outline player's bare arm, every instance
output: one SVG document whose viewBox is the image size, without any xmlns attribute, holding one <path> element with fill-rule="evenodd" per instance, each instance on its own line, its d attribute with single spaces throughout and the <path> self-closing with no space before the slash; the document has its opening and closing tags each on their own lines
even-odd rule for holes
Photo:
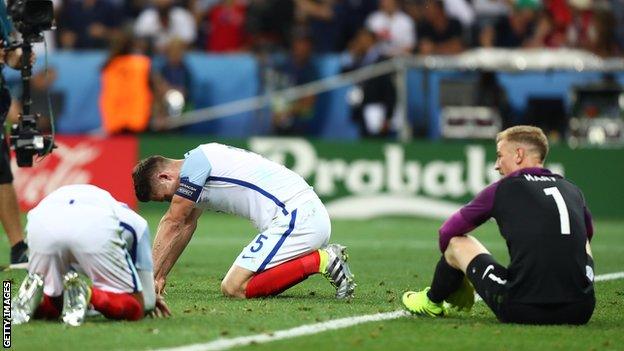
<svg viewBox="0 0 624 351">
<path fill-rule="evenodd" d="M 155 287 L 157 294 L 161 294 L 164 289 L 167 275 L 189 242 L 196 228 L 198 219 L 201 214 L 201 210 L 194 207 L 193 202 L 177 195 L 172 198 L 170 207 L 161 220 L 159 224 L 153 246 L 154 269 Z"/>
</svg>

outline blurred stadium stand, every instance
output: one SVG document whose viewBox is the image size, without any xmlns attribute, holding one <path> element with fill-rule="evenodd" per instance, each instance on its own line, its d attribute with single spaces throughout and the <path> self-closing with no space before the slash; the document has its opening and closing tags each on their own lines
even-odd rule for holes
<svg viewBox="0 0 624 351">
<path fill-rule="evenodd" d="M 56 70 L 58 77 L 50 89 L 65 95 L 65 106 L 57 121 L 59 133 L 69 134 L 92 133 L 100 128 L 100 113 L 98 108 L 99 74 L 106 57 L 104 52 L 92 51 L 82 52 L 58 51 L 50 56 L 50 66 Z M 221 55 L 192 52 L 187 54 L 186 61 L 192 74 L 192 85 L 190 96 L 193 106 L 198 109 L 257 96 L 263 96 L 261 63 L 251 54 Z M 462 89 L 466 90 L 466 96 L 474 93 L 471 83 L 477 77 L 475 69 L 461 69 L 462 62 L 433 69 L 411 66 L 406 73 L 408 119 L 414 128 L 415 136 L 424 136 L 434 139 L 440 138 L 440 127 L 441 101 L 448 98 L 440 95 L 449 81 L 455 82 L 456 88 L 452 95 L 459 96 Z M 515 71 L 506 70 L 497 73 L 498 82 L 506 92 L 514 123 L 527 122 L 525 118 L 530 99 L 549 98 L 562 99 L 567 114 L 571 112 L 571 89 L 576 86 L 600 82 L 604 73 L 590 69 L 580 72 L 567 69 L 547 69 Z M 308 136 L 335 139 L 353 139 L 357 137 L 357 128 L 349 119 L 349 108 L 346 98 L 347 88 L 343 86 L 320 94 L 316 102 L 315 117 L 316 128 Z M 181 131 L 191 133 L 206 133 L 223 137 L 245 137 L 253 135 L 266 135 L 271 133 L 270 112 L 263 108 L 251 108 L 247 111 L 215 120 L 183 127 Z M 321 77 L 330 77 L 340 73 L 340 56 L 330 54 L 316 57 L 314 62 Z M 613 77 L 620 85 L 624 85 L 624 71 L 615 71 Z M 7 70 L 9 82 L 17 82 L 18 74 Z M 42 68 L 41 60 L 35 70 Z M 158 65 L 159 59 L 154 59 L 154 65 Z"/>
<path fill-rule="evenodd" d="M 50 89 L 64 101 L 57 122 L 59 134 L 101 133 L 101 118 L 98 103 L 101 69 L 109 54 L 101 49 L 104 42 L 113 42 L 121 33 L 134 34 L 131 53 L 150 55 L 154 72 L 163 64 L 167 49 L 155 44 L 164 37 L 175 39 L 177 31 L 189 34 L 181 54 L 191 74 L 190 90 L 184 93 L 184 114 L 167 125 L 153 116 L 151 130 L 159 132 L 169 128 L 179 132 L 238 138 L 276 133 L 272 120 L 275 111 L 304 97 L 306 91 L 315 95 L 313 113 L 303 136 L 350 140 L 359 138 L 357 125 L 350 117 L 351 83 L 362 83 L 358 73 L 331 78 L 341 73 L 346 57 L 354 55 L 354 37 L 363 27 L 374 32 L 377 48 L 401 39 L 392 26 L 396 19 L 392 13 L 399 13 L 404 24 L 410 21 L 415 42 L 407 52 L 392 53 L 392 62 L 366 61 L 361 70 L 371 78 L 392 73 L 397 92 L 397 102 L 389 139 L 421 138 L 438 139 L 442 137 L 442 109 L 446 106 L 480 106 L 483 101 L 471 104 L 475 90 L 482 91 L 484 87 L 478 84 L 480 70 L 491 71 L 494 83 L 504 97 L 504 107 L 498 106 L 503 126 L 538 121 L 544 101 L 557 101 L 557 132 L 567 134 L 566 125 L 573 112 L 573 90 L 600 82 L 605 72 L 612 72 L 615 84 L 624 85 L 624 66 L 618 56 L 624 52 L 624 7 L 616 0 L 574 1 L 537 0 L 503 0 L 486 2 L 477 0 L 390 0 L 384 1 L 276 0 L 260 1 L 168 0 L 135 1 L 109 0 L 54 0 L 58 30 L 47 35 L 51 66 L 57 75 Z M 273 83 L 270 77 L 282 57 L 289 56 L 293 38 L 305 38 L 313 44 L 313 65 L 320 82 L 309 89 Z M 136 29 L 139 17 L 150 12 L 154 36 Z M 220 35 L 219 49 L 210 49 L 211 35 Z M 8 80 L 16 85 L 18 72 L 5 69 Z M 457 43 L 457 30 L 448 29 L 451 22 L 461 26 L 461 43 Z M 178 20 L 182 13 L 196 22 L 187 26 Z M 446 30 L 439 33 L 426 24 L 432 21 Z M 86 36 L 79 46 L 76 40 L 78 34 Z M 40 58 L 35 69 L 41 70 L 44 62 Z M 373 16 L 379 17 L 374 27 L 370 23 Z M 433 53 L 441 56 L 418 56 L 423 53 Z M 300 72 L 291 72 L 294 82 Z M 512 52 L 497 47 L 507 46 Z M 194 26 L 197 33 L 188 33 Z"/>
</svg>

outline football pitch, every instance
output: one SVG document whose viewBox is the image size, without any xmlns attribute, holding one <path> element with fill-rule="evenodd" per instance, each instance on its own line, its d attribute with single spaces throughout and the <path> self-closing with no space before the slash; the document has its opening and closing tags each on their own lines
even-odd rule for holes
<svg viewBox="0 0 624 351">
<path fill-rule="evenodd" d="M 240 350 L 462 350 L 624 350 L 624 278 L 596 282 L 597 306 L 589 325 L 581 327 L 563 326 L 549 327 L 500 324 L 482 302 L 476 304 L 472 312 L 452 315 L 442 319 L 422 318 L 385 313 L 401 310 L 400 296 L 406 289 L 419 289 L 430 284 L 434 266 L 440 255 L 437 246 L 437 229 L 442 222 L 411 218 L 383 218 L 363 221 L 333 220 L 332 241 L 347 245 L 351 263 L 358 285 L 355 298 L 349 302 L 334 299 L 335 291 L 321 275 L 314 276 L 278 297 L 252 300 L 235 300 L 221 297 L 220 281 L 240 251 L 256 234 L 254 228 L 245 220 L 225 215 L 207 213 L 202 216 L 196 233 L 169 277 L 166 297 L 174 316 L 168 319 L 148 319 L 138 322 L 113 322 L 97 316 L 78 328 L 68 328 L 59 323 L 35 321 L 12 329 L 13 349 L 20 350 L 143 350 L 205 344 L 193 350 L 230 348 Z M 610 221 L 599 220 L 595 222 L 596 234 L 592 244 L 598 275 L 624 271 L 624 220 Z M 474 233 L 502 263 L 507 263 L 507 251 L 494 223 L 489 222 Z M 154 232 L 163 211 L 151 209 L 142 212 Z M 0 272 L 3 280 L 12 279 L 15 294 L 25 271 Z M 359 319 L 343 319 L 364 315 L 384 316 L 389 319 L 348 326 Z M 0 262 L 6 264 L 8 252 L 6 238 L 0 241 Z M 242 346 L 241 337 L 263 334 Z M 295 336 L 297 331 L 305 331 L 307 335 Z M 281 331 L 301 326 L 308 326 L 286 332 Z M 273 341 L 283 335 L 291 338 Z M 339 329 L 321 331 L 329 326 Z"/>
</svg>

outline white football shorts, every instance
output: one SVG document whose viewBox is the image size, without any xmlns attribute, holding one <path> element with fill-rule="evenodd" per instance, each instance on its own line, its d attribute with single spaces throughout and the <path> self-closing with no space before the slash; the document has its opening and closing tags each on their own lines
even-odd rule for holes
<svg viewBox="0 0 624 351">
<path fill-rule="evenodd" d="M 289 205 L 292 209 L 288 215 L 279 215 L 274 219 L 269 228 L 256 236 L 242 251 L 237 258 L 234 264 L 254 272 L 260 272 L 285 262 L 315 251 L 328 244 L 331 233 L 331 223 L 326 209 L 318 197 L 314 196 L 296 206 Z"/>
</svg>

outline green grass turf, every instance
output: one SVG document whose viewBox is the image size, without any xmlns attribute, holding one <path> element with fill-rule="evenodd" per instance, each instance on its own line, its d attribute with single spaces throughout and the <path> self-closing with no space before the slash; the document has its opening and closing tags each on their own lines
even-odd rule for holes
<svg viewBox="0 0 624 351">
<path fill-rule="evenodd" d="M 37 321 L 13 328 L 13 346 L 19 350 L 106 350 L 137 350 L 212 341 L 217 338 L 240 336 L 272 331 L 336 318 L 396 310 L 400 308 L 400 296 L 404 290 L 421 288 L 429 284 L 435 264 L 439 257 L 436 236 L 439 221 L 404 218 L 387 218 L 365 221 L 334 220 L 332 241 L 346 244 L 349 249 L 351 264 L 359 285 L 355 299 L 349 303 L 333 299 L 334 289 L 320 276 L 314 276 L 276 298 L 252 300 L 234 300 L 221 297 L 218 284 L 238 253 L 257 234 L 247 221 L 225 215 L 205 214 L 192 241 L 169 277 L 167 300 L 175 315 L 169 320 L 148 319 L 136 323 L 108 321 L 102 318 L 91 319 L 80 328 L 67 328 L 58 323 Z M 534 327 L 499 324 L 484 304 L 478 303 L 470 314 L 462 314 L 443 319 L 409 318 L 371 323 L 320 334 L 275 342 L 246 346 L 247 350 L 342 350 L 359 349 L 398 350 L 416 349 L 431 350 L 620 350 L 624 348 L 624 280 L 597 283 L 597 308 L 589 325 L 582 327 Z M 621 229 L 624 221 L 597 221 L 593 247 L 598 274 L 624 270 L 624 248 Z M 488 223 L 475 233 L 502 263 L 507 261 L 506 249 L 494 223 Z M 24 274 L 23 272 L 0 272 L 2 279 L 13 279 L 15 292 Z M 143 211 L 153 229 L 162 214 L 154 210 Z M 0 240 L 0 263 L 8 262 L 6 238 Z"/>
</svg>

